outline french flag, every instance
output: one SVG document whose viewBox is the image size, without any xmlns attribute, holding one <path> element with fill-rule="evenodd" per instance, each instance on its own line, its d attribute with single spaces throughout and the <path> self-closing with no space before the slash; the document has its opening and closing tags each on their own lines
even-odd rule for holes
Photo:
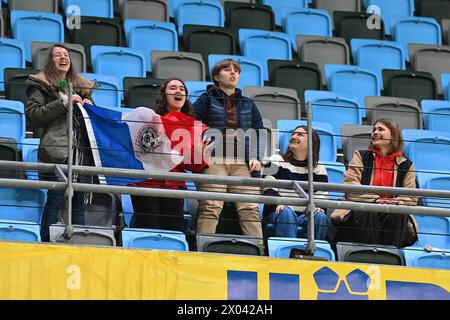
<svg viewBox="0 0 450 320">
<path fill-rule="evenodd" d="M 120 109 L 114 110 L 88 104 L 78 105 L 83 115 L 96 167 L 105 167 L 142 170 L 153 172 L 168 172 L 182 162 L 186 160 L 184 155 L 191 155 L 191 151 L 201 140 L 202 134 L 206 127 L 191 117 L 179 112 L 173 112 L 161 117 L 150 108 L 140 107 L 129 113 L 124 113 Z M 107 177 L 99 177 L 102 183 L 117 185 L 126 185 L 132 182 L 138 182 L 145 179 L 117 177 L 105 176 Z M 202 161 L 202 159 L 188 159 L 188 161 Z"/>
</svg>

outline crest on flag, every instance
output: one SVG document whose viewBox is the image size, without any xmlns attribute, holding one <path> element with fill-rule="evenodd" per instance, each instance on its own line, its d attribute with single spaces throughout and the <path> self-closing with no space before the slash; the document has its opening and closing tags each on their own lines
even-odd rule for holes
<svg viewBox="0 0 450 320">
<path fill-rule="evenodd" d="M 149 125 L 144 125 L 137 134 L 137 137 L 135 143 L 140 149 L 142 153 L 151 153 L 155 151 L 158 147 L 162 145 L 162 137 L 161 133 L 154 128 Z"/>
</svg>

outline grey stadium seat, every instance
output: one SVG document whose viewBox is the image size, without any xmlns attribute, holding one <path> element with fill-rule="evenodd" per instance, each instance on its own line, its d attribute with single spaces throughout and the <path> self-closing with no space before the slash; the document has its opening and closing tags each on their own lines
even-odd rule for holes
<svg viewBox="0 0 450 320">
<path fill-rule="evenodd" d="M 351 159 L 355 150 L 365 149 L 369 146 L 372 129 L 372 125 L 342 125 L 341 128 L 342 139 L 344 159 L 348 163 Z"/>
<path fill-rule="evenodd" d="M 169 12 L 168 7 L 167 0 L 125 0 L 122 6 L 121 15 L 123 20 L 128 19 L 136 19 L 158 21 L 169 21 Z"/>
<path fill-rule="evenodd" d="M 48 49 L 56 43 L 52 42 L 32 42 L 32 60 L 34 69 L 39 69 L 43 70 L 47 59 Z M 63 43 L 64 46 L 68 48 L 70 53 L 71 57 L 72 64 L 78 73 L 82 73 L 86 72 L 86 55 L 83 46 L 79 44 Z"/>
<path fill-rule="evenodd" d="M 56 243 L 60 243 L 80 245 L 112 246 L 116 246 L 116 240 L 114 236 L 115 228 L 99 227 L 93 226 L 73 225 L 74 229 L 74 233 L 70 239 L 64 239 L 65 224 L 54 224 L 50 226 L 50 241 Z"/>
<path fill-rule="evenodd" d="M 321 9 L 327 10 L 333 22 L 333 15 L 334 11 L 342 11 L 355 12 L 359 12 L 361 8 L 360 0 L 338 0 L 340 1 L 332 0 L 316 0 L 316 8 Z M 334 21 L 332 25 L 334 29 Z"/>
<path fill-rule="evenodd" d="M 54 13 L 58 13 L 58 0 L 36 0 L 32 1 L 28 0 L 8 0 L 8 7 L 9 11 L 15 10 L 32 11 L 36 11 Z"/>
<path fill-rule="evenodd" d="M 153 77 L 157 79 L 167 79 L 173 77 L 177 77 L 184 81 L 190 80 L 191 81 L 205 81 L 205 64 L 202 58 L 202 55 L 197 53 L 174 51 L 164 51 L 154 50 L 151 54 L 151 60 L 153 73 Z"/>
</svg>

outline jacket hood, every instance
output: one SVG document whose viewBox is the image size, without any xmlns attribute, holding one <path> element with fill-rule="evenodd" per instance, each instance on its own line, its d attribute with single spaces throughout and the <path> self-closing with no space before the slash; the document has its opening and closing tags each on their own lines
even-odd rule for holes
<svg viewBox="0 0 450 320">
<path fill-rule="evenodd" d="M 76 92 L 80 93 L 84 97 L 90 97 L 95 89 L 99 86 L 94 82 L 84 77 L 78 76 L 78 78 L 73 84 Z M 44 72 L 42 71 L 37 74 L 29 76 L 29 82 L 42 85 L 52 92 L 56 93 L 55 89 L 50 83 L 46 77 Z"/>
</svg>

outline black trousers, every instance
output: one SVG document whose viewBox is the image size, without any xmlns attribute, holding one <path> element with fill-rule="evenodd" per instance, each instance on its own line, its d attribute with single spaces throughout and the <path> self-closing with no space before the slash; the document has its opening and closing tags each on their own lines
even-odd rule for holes
<svg viewBox="0 0 450 320">
<path fill-rule="evenodd" d="M 334 220 L 333 223 L 337 229 L 337 232 L 333 242 L 354 242 L 370 244 L 391 245 L 398 247 L 404 247 L 408 237 L 407 230 L 408 216 L 403 214 L 379 213 L 353 211 L 347 215 L 345 220 L 337 223 Z"/>
<path fill-rule="evenodd" d="M 184 231 L 183 206 L 183 199 L 165 198 L 157 197 L 135 196 L 132 195 L 131 198 L 134 210 L 133 218 L 131 222 L 131 226 L 137 228 L 143 228 L 158 229 L 180 231 Z"/>
</svg>

